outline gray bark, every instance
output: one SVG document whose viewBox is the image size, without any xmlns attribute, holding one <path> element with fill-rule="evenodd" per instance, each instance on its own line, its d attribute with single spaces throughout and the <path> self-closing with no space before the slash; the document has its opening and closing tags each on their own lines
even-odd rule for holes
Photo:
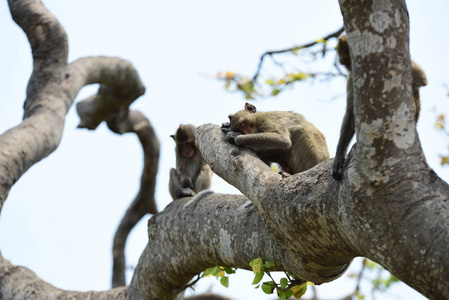
<svg viewBox="0 0 449 300">
<path fill-rule="evenodd" d="M 332 158 L 305 172 L 287 177 L 276 174 L 251 152 L 226 143 L 218 125 L 206 124 L 195 132 L 198 147 L 214 172 L 239 189 L 245 196 L 226 195 L 203 192 L 195 197 L 174 201 L 164 211 L 153 216 L 149 222 L 149 242 L 140 259 L 130 286 L 103 292 L 83 293 L 57 290 L 25 268 L 13 266 L 0 256 L 0 299 L 91 299 L 182 299 L 183 289 L 193 276 L 208 267 L 225 264 L 232 267 L 248 269 L 248 262 L 256 257 L 274 261 L 279 270 L 284 269 L 300 279 L 320 283 L 329 282 L 340 276 L 354 257 L 365 256 L 379 263 L 400 279 L 430 299 L 449 299 L 449 260 L 447 248 L 449 241 L 449 187 L 428 166 L 423 155 L 414 122 L 411 84 L 412 80 L 408 44 L 408 16 L 404 1 L 397 0 L 383 1 L 340 0 L 353 63 L 354 106 L 357 143 L 349 155 L 342 181 L 334 181 L 330 175 Z M 86 58 L 67 65 L 67 40 L 62 28 L 37 0 L 10 1 L 10 6 L 14 19 L 26 32 L 33 50 L 34 70 L 29 84 L 23 122 L 0 137 L 0 206 L 4 202 L 12 185 L 32 165 L 49 154 L 59 145 L 65 115 L 82 85 L 101 82 L 99 93 L 78 107 L 82 118 L 81 127 L 94 128 L 103 120 L 116 132 L 127 132 L 128 105 L 144 91 L 136 72 L 128 62 L 115 58 Z"/>
</svg>

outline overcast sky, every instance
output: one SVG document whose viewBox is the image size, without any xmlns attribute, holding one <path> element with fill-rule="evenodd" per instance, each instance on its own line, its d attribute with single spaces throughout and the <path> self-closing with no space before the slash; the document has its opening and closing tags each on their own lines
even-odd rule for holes
<svg viewBox="0 0 449 300">
<path fill-rule="evenodd" d="M 260 56 L 265 50 L 282 49 L 309 42 L 333 32 L 343 25 L 337 0 L 319 0 L 311 1 L 289 0 L 269 1 L 265 0 L 191 1 L 95 0 L 49 0 L 43 2 L 63 25 L 69 37 L 69 62 L 84 56 L 118 56 L 133 62 L 147 88 L 146 93 L 131 107 L 141 111 L 150 119 L 161 141 L 161 155 L 156 196 L 159 209 L 163 209 L 171 200 L 168 190 L 168 170 L 175 165 L 174 144 L 169 135 L 174 133 L 180 123 L 199 125 L 205 123 L 220 124 L 227 120 L 227 115 L 243 108 L 245 101 L 241 95 L 224 91 L 223 83 L 210 78 L 218 71 L 230 71 L 250 75 L 254 73 Z M 136 137 L 132 135 L 119 136 L 110 132 L 103 123 L 95 132 L 75 129 L 79 120 L 73 107 L 68 114 L 61 144 L 54 153 L 30 169 L 13 187 L 6 202 L 0 221 L 0 245 L 3 256 L 15 264 L 27 266 L 45 280 L 60 288 L 75 290 L 103 290 L 110 288 L 112 239 L 119 221 L 137 192 L 142 168 L 142 153 Z M 449 140 L 433 127 L 438 113 L 449 113 L 447 91 L 449 63 L 446 54 L 448 47 L 447 37 L 449 2 L 443 0 L 423 1 L 407 1 L 411 23 L 411 56 L 426 72 L 430 84 L 421 90 L 422 108 L 418 131 L 428 162 L 444 180 L 449 181 L 449 170 L 439 166 L 439 154 L 447 153 Z M 0 1 L 0 77 L 0 132 L 20 123 L 26 86 L 32 67 L 30 48 L 23 32 L 11 19 L 6 1 Z M 303 83 L 275 98 L 268 98 L 252 102 L 261 110 L 291 110 L 303 114 L 325 134 L 331 155 L 335 152 L 345 105 L 345 82 L 342 77 L 328 82 Z M 251 288 L 249 272 L 240 271 L 231 277 L 229 290 L 214 284 L 213 291 L 226 294 L 236 299 L 273 299 Z M 131 234 L 126 250 L 128 264 L 135 265 L 147 241 L 146 227 L 148 215 Z M 322 289 L 322 294 L 334 298 L 352 289 L 348 282 L 339 280 Z M 215 175 L 212 188 L 215 192 L 240 193 Z M 392 296 L 402 295 L 402 299 L 424 299 L 407 287 L 392 290 Z M 98 87 L 88 87 L 82 90 L 77 100 L 85 99 Z M 201 282 L 197 290 L 205 291 L 215 280 Z M 335 55 L 330 52 L 324 65 L 331 68 Z M 275 68 L 267 64 L 266 74 Z M 360 266 L 354 262 L 353 272 Z M 131 272 L 126 275 L 129 282 Z"/>
</svg>

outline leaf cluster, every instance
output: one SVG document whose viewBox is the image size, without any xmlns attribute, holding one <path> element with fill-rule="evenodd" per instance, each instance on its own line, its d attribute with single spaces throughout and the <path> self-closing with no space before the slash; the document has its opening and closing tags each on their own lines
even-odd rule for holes
<svg viewBox="0 0 449 300">
<path fill-rule="evenodd" d="M 285 273 L 287 277 L 282 277 L 278 284 L 271 276 L 270 271 L 274 269 L 275 263 L 271 261 L 264 261 L 260 258 L 255 258 L 248 264 L 251 266 L 255 276 L 252 284 L 255 285 L 257 284 L 256 289 L 260 287 L 264 293 L 269 294 L 273 294 L 275 290 L 278 296 L 282 300 L 284 300 L 292 296 L 299 299 L 304 295 L 307 290 L 307 285 L 311 283 L 301 282 L 297 280 L 290 274 Z M 260 283 L 265 275 L 268 275 L 271 280 Z"/>
<path fill-rule="evenodd" d="M 231 268 L 227 266 L 214 266 L 216 267 L 209 268 L 204 271 L 202 276 L 200 277 L 207 277 L 214 276 L 218 279 L 220 279 L 220 283 L 225 287 L 228 288 L 229 286 L 229 278 L 227 275 L 235 273 L 235 269 Z"/>
</svg>

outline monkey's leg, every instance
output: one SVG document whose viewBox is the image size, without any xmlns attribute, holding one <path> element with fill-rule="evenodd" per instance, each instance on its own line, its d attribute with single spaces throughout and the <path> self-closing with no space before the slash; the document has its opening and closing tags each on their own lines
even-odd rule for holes
<svg viewBox="0 0 449 300">
<path fill-rule="evenodd" d="M 194 184 L 194 192 L 199 193 L 200 191 L 209 189 L 211 185 L 212 171 L 209 166 L 208 164 L 204 164 L 201 168 L 199 173 Z"/>
</svg>

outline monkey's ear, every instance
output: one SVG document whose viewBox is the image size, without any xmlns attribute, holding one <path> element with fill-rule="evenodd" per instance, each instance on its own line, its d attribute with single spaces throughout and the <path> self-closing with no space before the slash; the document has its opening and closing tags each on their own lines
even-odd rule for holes
<svg viewBox="0 0 449 300">
<path fill-rule="evenodd" d="M 256 113 L 257 110 L 255 106 L 249 103 L 245 103 L 245 111 L 250 112 L 248 113 L 252 114 Z"/>
<path fill-rule="evenodd" d="M 172 137 L 174 141 L 175 140 L 176 142 L 175 135 L 170 135 L 171 139 Z"/>
</svg>

